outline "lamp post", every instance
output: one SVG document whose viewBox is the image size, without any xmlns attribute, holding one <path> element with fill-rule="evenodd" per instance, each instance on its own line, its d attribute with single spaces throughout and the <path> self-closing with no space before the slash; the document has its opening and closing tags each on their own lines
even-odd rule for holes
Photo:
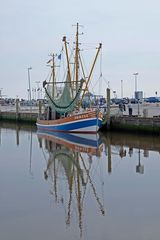
<svg viewBox="0 0 160 240">
<path fill-rule="evenodd" d="M 123 100 L 123 80 L 121 80 L 121 97 Z"/>
<path fill-rule="evenodd" d="M 135 76 L 135 97 L 136 99 L 137 86 L 137 80 L 138 72 L 136 72 L 132 74 Z"/>
<path fill-rule="evenodd" d="M 31 90 L 30 77 L 30 71 L 32 68 L 33 67 L 29 67 L 28 70 L 28 77 L 29 91 L 29 99 L 31 105 Z"/>
<path fill-rule="evenodd" d="M 138 72 L 132 74 L 135 76 L 135 97 L 136 103 L 138 100 L 138 117 L 140 115 L 139 102 L 140 98 L 139 100 L 139 94 L 137 92 L 137 80 Z"/>
</svg>

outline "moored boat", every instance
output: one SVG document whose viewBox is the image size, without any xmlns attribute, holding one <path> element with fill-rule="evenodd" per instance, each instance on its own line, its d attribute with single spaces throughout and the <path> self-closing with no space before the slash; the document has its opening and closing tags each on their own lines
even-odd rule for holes
<svg viewBox="0 0 160 240">
<path fill-rule="evenodd" d="M 63 132 L 82 133 L 94 133 L 98 132 L 99 128 L 101 128 L 103 115 L 101 112 L 95 111 L 87 111 L 89 112 L 76 113 L 78 114 L 74 115 L 58 119 L 54 120 L 42 120 L 38 119 L 37 121 L 37 125 L 38 129 L 49 131 Z"/>
<path fill-rule="evenodd" d="M 82 63 L 82 60 L 80 56 L 79 42 L 78 38 L 79 34 L 78 30 L 80 25 L 77 22 L 76 40 L 74 49 L 76 53 L 72 53 L 73 61 L 69 55 L 68 52 L 66 37 L 63 37 L 64 46 L 66 59 L 66 63 L 67 67 L 65 75 L 65 81 L 57 81 L 56 77 L 55 66 L 55 55 L 53 54 L 51 59 L 52 63 L 51 67 L 52 71 L 51 77 L 49 83 L 45 80 L 43 84 L 48 102 L 48 109 L 46 115 L 40 116 L 37 120 L 37 128 L 46 131 L 66 132 L 79 133 L 96 133 L 100 129 L 102 125 L 103 115 L 101 111 L 95 105 L 93 109 L 93 104 L 89 99 L 88 102 L 89 106 L 86 107 L 84 103 L 84 99 L 86 92 L 89 96 L 89 87 L 88 85 L 92 75 L 95 64 L 101 48 L 102 44 L 100 44 L 96 51 L 96 54 L 88 77 L 86 77 Z M 57 58 L 61 59 L 62 52 Z M 81 69 L 81 77 L 80 74 L 80 67 Z"/>
</svg>

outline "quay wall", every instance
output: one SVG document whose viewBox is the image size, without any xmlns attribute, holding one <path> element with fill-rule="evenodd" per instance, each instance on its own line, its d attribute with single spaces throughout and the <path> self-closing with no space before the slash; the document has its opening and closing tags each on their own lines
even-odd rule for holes
<svg viewBox="0 0 160 240">
<path fill-rule="evenodd" d="M 5 112 L 0 112 L 0 120 L 7 121 L 21 122 L 36 123 L 37 117 L 38 117 L 38 113 L 34 112 L 20 112 L 22 113 L 10 112 L 12 111 L 8 112 L 7 111 Z"/>
<path fill-rule="evenodd" d="M 160 135 L 160 117 L 155 117 L 149 118 L 134 116 L 122 116 L 114 117 L 112 116 L 110 120 L 110 128 L 111 132 L 113 130 L 133 132 L 150 133 L 154 133 Z"/>
<path fill-rule="evenodd" d="M 120 131 L 135 132 L 150 133 L 154 133 L 158 135 L 160 135 L 160 116 L 156 117 L 151 117 L 145 118 L 147 117 L 130 116 L 127 116 L 121 115 L 123 116 L 111 116 L 110 120 L 109 129 L 108 127 L 108 123 L 106 123 L 103 127 L 102 131 L 105 130 L 103 131 L 110 129 L 110 131 Z M 18 113 L 10 111 L 10 112 L 5 111 L 1 112 L 0 110 L 0 120 L 3 121 L 22 122 L 27 123 L 31 123 L 35 125 L 37 119 L 40 113 L 36 112 L 20 112 Z"/>
</svg>

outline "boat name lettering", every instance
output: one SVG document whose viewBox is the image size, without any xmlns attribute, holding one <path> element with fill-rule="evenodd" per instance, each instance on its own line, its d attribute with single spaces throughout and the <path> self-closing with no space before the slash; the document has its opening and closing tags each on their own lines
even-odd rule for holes
<svg viewBox="0 0 160 240">
<path fill-rule="evenodd" d="M 88 114 L 85 114 L 76 116 L 75 115 L 75 119 L 79 119 L 88 118 Z"/>
</svg>

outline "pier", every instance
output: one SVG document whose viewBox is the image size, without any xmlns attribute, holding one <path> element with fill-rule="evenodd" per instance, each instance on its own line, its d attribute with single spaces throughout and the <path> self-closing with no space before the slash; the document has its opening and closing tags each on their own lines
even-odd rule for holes
<svg viewBox="0 0 160 240">
<path fill-rule="evenodd" d="M 160 135 L 160 104 L 158 103 L 143 103 L 139 104 L 133 104 L 131 105 L 132 111 L 132 115 L 129 114 L 129 110 L 128 105 L 125 105 L 125 110 L 117 112 L 118 113 L 111 116 L 110 117 L 110 127 L 111 131 L 122 131 L 148 133 L 152 133 Z"/>
<path fill-rule="evenodd" d="M 37 105 L 33 106 L 21 106 L 19 101 L 17 100 L 15 104 L 16 105 L 7 105 L 1 106 L 0 104 L 0 120 L 5 121 L 22 122 L 32 123 L 35 124 L 38 117 L 38 116 L 44 112 L 44 105 L 42 106 L 41 102 L 38 102 Z"/>
<path fill-rule="evenodd" d="M 7 111 L 7 107 L 6 109 L 3 109 L 3 111 L 0 111 L 0 121 L 8 121 L 19 122 L 23 122 L 34 123 L 32 124 L 36 123 L 37 118 L 39 114 L 38 109 L 31 109 L 33 110 L 27 109 L 26 111 L 26 109 L 19 111 L 20 110 L 16 111 L 15 109 L 10 109 L 10 107 Z"/>
<path fill-rule="evenodd" d="M 17 114 L 16 112 L 9 112 L 5 111 L 7 112 L 0 112 L 0 120 L 7 121 L 5 120 L 10 121 L 19 122 L 23 122 L 34 123 L 32 124 L 36 123 L 37 117 L 38 117 L 38 113 L 34 112 L 21 112 Z"/>
<path fill-rule="evenodd" d="M 133 109 L 133 113 L 132 116 L 129 116 L 128 108 L 127 104 L 125 107 L 125 111 L 121 111 L 118 107 L 111 106 L 110 112 L 110 116 L 107 115 L 106 122 L 103 127 L 101 131 L 123 131 L 143 133 L 151 134 L 153 133 L 159 135 L 160 135 L 160 105 L 158 104 L 140 104 L 139 106 L 135 104 L 132 105 Z M 10 121 L 15 122 L 30 123 L 34 125 L 35 125 L 38 116 L 44 113 L 44 107 L 45 106 L 40 103 L 36 106 L 20 106 L 18 102 L 13 106 L 0 106 L 0 121 Z M 114 114 L 112 114 L 112 109 L 113 111 Z"/>
<path fill-rule="evenodd" d="M 131 116 L 122 116 L 116 117 L 112 116 L 110 120 L 110 130 L 113 131 L 124 131 L 131 132 L 151 133 L 160 135 L 160 117 L 151 117 L 145 118 L 147 117 Z"/>
</svg>

